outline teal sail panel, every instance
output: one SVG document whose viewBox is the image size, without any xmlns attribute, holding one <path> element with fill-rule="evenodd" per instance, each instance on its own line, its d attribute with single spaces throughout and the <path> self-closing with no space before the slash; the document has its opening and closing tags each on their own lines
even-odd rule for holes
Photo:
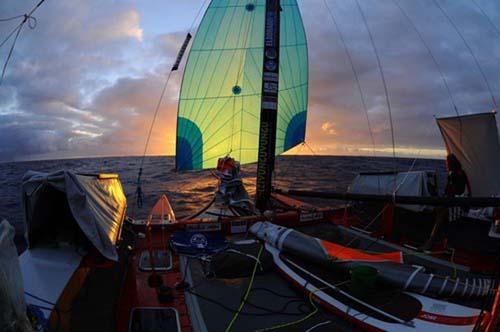
<svg viewBox="0 0 500 332">
<path fill-rule="evenodd" d="M 177 125 L 176 164 L 177 170 L 195 170 L 216 167 L 218 158 L 230 155 L 243 164 L 257 162 L 262 80 L 265 0 L 212 0 L 201 22 L 193 42 L 185 68 L 180 96 Z M 304 141 L 307 112 L 308 90 L 308 57 L 305 33 L 299 9 L 296 0 L 282 0 L 281 27 L 279 96 L 276 147 L 276 154 L 281 154 Z"/>
</svg>

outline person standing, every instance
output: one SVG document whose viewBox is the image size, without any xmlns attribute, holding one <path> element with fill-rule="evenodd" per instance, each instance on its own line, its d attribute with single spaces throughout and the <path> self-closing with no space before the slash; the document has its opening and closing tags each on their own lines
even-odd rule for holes
<svg viewBox="0 0 500 332">
<path fill-rule="evenodd" d="M 463 169 L 461 164 L 457 157 L 453 154 L 448 154 L 446 160 L 446 166 L 448 173 L 447 182 L 444 193 L 445 197 L 453 197 L 464 196 L 467 191 L 467 196 L 470 197 L 472 193 L 470 184 L 467 175 Z M 448 208 L 440 206 L 435 208 L 434 212 L 435 216 L 435 223 L 430 236 L 426 242 L 420 249 L 423 251 L 431 250 L 437 237 L 442 231 L 444 223 L 451 222 L 459 219 L 465 212 L 462 207 L 452 207 Z"/>
</svg>

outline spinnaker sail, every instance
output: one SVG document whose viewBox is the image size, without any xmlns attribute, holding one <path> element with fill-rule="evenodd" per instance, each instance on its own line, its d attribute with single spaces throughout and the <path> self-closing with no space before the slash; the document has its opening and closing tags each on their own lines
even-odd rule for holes
<svg viewBox="0 0 500 332">
<path fill-rule="evenodd" d="M 265 8 L 265 0 L 212 0 L 201 22 L 193 42 L 185 69 L 180 96 L 177 123 L 176 166 L 177 170 L 195 170 L 215 167 L 219 158 L 230 154 L 242 163 L 257 162 L 261 101 Z M 281 26 L 279 96 L 276 147 L 276 154 L 281 154 L 304 141 L 307 110 L 308 90 L 308 63 L 306 38 L 299 8 L 296 0 L 281 0 Z"/>
</svg>

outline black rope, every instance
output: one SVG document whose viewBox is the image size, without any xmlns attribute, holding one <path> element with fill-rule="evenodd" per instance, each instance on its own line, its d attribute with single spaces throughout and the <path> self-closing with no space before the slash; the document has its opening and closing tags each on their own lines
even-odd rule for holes
<svg viewBox="0 0 500 332">
<path fill-rule="evenodd" d="M 303 297 L 294 295 L 290 295 L 282 294 L 271 289 L 263 287 L 255 287 L 257 288 L 252 288 L 252 292 L 262 291 L 267 292 L 281 298 L 292 299 L 303 299 Z"/>
<path fill-rule="evenodd" d="M 24 25 L 24 23 L 23 21 L 14 31 L 18 30 L 17 31 L 15 35 L 14 40 L 8 53 L 7 59 L 6 60 L 3 66 L 2 71 L 0 78 L 0 86 L 2 85 L 5 75 L 8 64 L 10 60 L 15 46 L 18 38 L 22 29 Z"/>
<path fill-rule="evenodd" d="M 21 18 L 25 16 L 23 15 L 19 15 L 15 16 L 6 18 L 0 18 L 0 22 L 5 22 L 18 19 L 19 18 Z"/>
<path fill-rule="evenodd" d="M 292 316 L 300 316 L 304 315 L 303 310 L 298 310 L 301 312 L 295 312 L 291 313 L 285 311 L 288 306 L 292 303 L 300 301 L 304 303 L 304 299 L 293 299 L 286 302 L 280 310 L 274 310 L 269 308 L 258 306 L 252 303 L 247 300 L 245 303 L 259 310 L 264 311 L 263 313 L 255 313 L 244 311 L 242 311 L 238 314 L 245 316 L 271 316 L 279 314 L 279 315 Z M 238 312 L 237 310 L 228 306 L 223 303 L 216 300 L 212 298 L 205 296 L 193 291 L 192 289 L 187 289 L 186 291 L 193 295 L 213 304 L 214 304 L 229 312 L 234 313 Z"/>
<path fill-rule="evenodd" d="M 410 24 L 425 47 L 427 51 L 434 63 L 440 75 L 442 80 L 450 99 L 450 101 L 455 112 L 458 116 L 460 115 L 449 86 L 447 82 L 446 78 L 436 58 L 432 52 L 429 46 L 418 29 L 415 23 L 401 5 L 399 0 L 393 0 L 395 4 Z"/>
<path fill-rule="evenodd" d="M 22 25 L 20 24 L 14 28 L 0 44 L 0 47 L 2 47 L 12 36 L 20 27 Z"/>
<path fill-rule="evenodd" d="M 451 104 L 455 113 L 457 116 L 459 123 L 460 142 L 462 142 L 463 135 L 462 124 L 462 120 L 456 104 L 445 76 L 437 60 L 414 22 L 403 8 L 398 0 L 393 0 L 396 5 L 409 22 L 427 50 L 430 56 L 434 63 L 437 68 L 450 99 Z"/>
<path fill-rule="evenodd" d="M 39 297 L 30 293 L 25 291 L 24 293 L 30 297 L 31 297 L 37 300 L 50 305 L 55 306 L 57 305 L 54 303 Z"/>
<path fill-rule="evenodd" d="M 136 192 L 135 193 L 137 206 L 138 208 L 142 208 L 143 206 L 143 197 L 142 184 L 142 180 L 141 180 L 143 168 L 142 167 L 142 163 L 144 162 L 141 162 L 141 166 L 138 173 L 137 184 Z"/>
<path fill-rule="evenodd" d="M 356 0 L 356 4 L 359 10 L 360 14 L 368 33 L 370 41 L 374 51 L 376 58 L 384 90 L 386 102 L 388 110 L 391 134 L 392 149 L 392 153 L 394 162 L 394 170 L 396 170 L 396 150 L 395 152 L 396 147 L 393 122 L 391 102 L 390 101 L 389 94 L 384 72 L 378 51 L 373 37 L 363 10 L 358 0 Z M 394 181 L 394 187 L 396 184 Z"/>
<path fill-rule="evenodd" d="M 143 205 L 143 199 L 144 199 L 143 195 L 142 186 L 142 176 L 144 163 L 149 145 L 153 129 L 167 88 L 170 79 L 173 72 L 173 70 L 170 70 L 157 103 L 151 124 L 148 133 L 146 141 L 144 150 L 141 158 L 139 170 L 137 180 L 137 188 L 135 194 L 136 202 L 136 206 L 141 209 Z M 135 210 L 134 208 L 133 214 L 135 214 Z"/>
<path fill-rule="evenodd" d="M 135 194 L 136 205 L 133 210 L 132 214 L 135 215 L 135 207 L 142 208 L 144 203 L 144 194 L 142 188 L 142 176 L 144 165 L 145 158 L 156 119 L 161 105 L 171 76 L 173 72 L 179 68 L 172 67 L 168 75 L 164 85 L 159 99 L 155 109 L 152 122 L 149 129 L 146 141 L 145 146 L 141 160 L 137 180 L 137 186 Z M 197 20 L 206 4 L 208 0 L 204 0 L 193 21 L 189 29 L 188 33 L 187 42 L 191 39 L 191 33 Z M 185 51 L 181 49 L 182 55 Z"/>
<path fill-rule="evenodd" d="M 9 21 L 12 20 L 22 18 L 22 22 L 8 34 L 8 36 L 0 44 L 0 48 L 15 34 L 13 42 L 9 50 L 7 58 L 3 66 L 1 75 L 0 76 L 0 86 L 2 85 L 5 75 L 7 67 L 9 63 L 18 38 L 25 24 L 28 23 L 29 29 L 34 29 L 37 24 L 36 18 L 32 16 L 35 11 L 43 4 L 45 0 L 38 1 L 38 4 L 27 14 L 21 15 L 0 19 L 1 22 Z"/>
<path fill-rule="evenodd" d="M 202 11 L 206 4 L 208 0 L 204 0 L 197 13 L 188 31 L 191 32 L 193 31 L 194 25 L 195 25 L 198 18 L 202 12 Z"/>
<path fill-rule="evenodd" d="M 496 26 L 492 20 L 487 14 L 481 6 L 476 0 L 472 0 L 472 1 L 482 14 L 487 20 L 493 28 L 499 38 L 500 36 L 500 31 L 498 27 Z"/>
<path fill-rule="evenodd" d="M 433 0 L 435 4 L 439 9 L 452 26 L 459 36 L 468 50 L 474 61 L 486 85 L 491 97 L 494 109 L 497 109 L 496 99 L 494 95 L 488 80 L 477 58 L 463 35 L 460 31 L 455 23 L 452 19 L 438 2 L 437 0 Z"/>
<path fill-rule="evenodd" d="M 343 34 L 330 6 L 328 5 L 327 0 L 324 0 L 324 3 L 338 33 L 347 57 L 350 63 L 351 67 L 355 80 L 360 96 L 360 97 L 365 114 L 368 128 L 372 144 L 373 149 L 372 149 L 374 157 L 375 155 L 375 141 L 367 107 L 366 103 L 366 99 L 362 89 L 358 74 L 350 51 L 344 38 Z"/>
</svg>

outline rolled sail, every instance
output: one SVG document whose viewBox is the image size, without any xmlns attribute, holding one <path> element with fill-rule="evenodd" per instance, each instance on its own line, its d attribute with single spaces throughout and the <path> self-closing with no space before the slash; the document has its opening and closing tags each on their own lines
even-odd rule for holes
<svg viewBox="0 0 500 332">
<path fill-rule="evenodd" d="M 260 239 L 284 253 L 295 255 L 307 261 L 322 265 L 333 270 L 347 272 L 362 266 L 368 266 L 376 269 L 380 280 L 397 288 L 411 292 L 444 297 L 482 297 L 491 294 L 495 285 L 494 280 L 489 278 L 472 277 L 466 278 L 454 278 L 449 276 L 435 275 L 431 273 L 427 273 L 423 267 L 405 264 L 401 252 L 370 254 L 351 248 L 312 237 L 295 230 L 265 222 L 258 222 L 251 227 L 250 232 Z"/>
<path fill-rule="evenodd" d="M 215 167 L 218 159 L 229 154 L 243 164 L 257 161 L 261 101 L 265 0 L 212 0 L 201 22 L 193 42 L 186 65 L 181 89 L 177 122 L 176 170 L 195 170 Z M 282 0 L 281 28 L 279 95 L 276 147 L 276 154 L 281 154 L 304 141 L 308 94 L 308 59 L 306 39 L 300 12 L 296 0 Z"/>
</svg>

